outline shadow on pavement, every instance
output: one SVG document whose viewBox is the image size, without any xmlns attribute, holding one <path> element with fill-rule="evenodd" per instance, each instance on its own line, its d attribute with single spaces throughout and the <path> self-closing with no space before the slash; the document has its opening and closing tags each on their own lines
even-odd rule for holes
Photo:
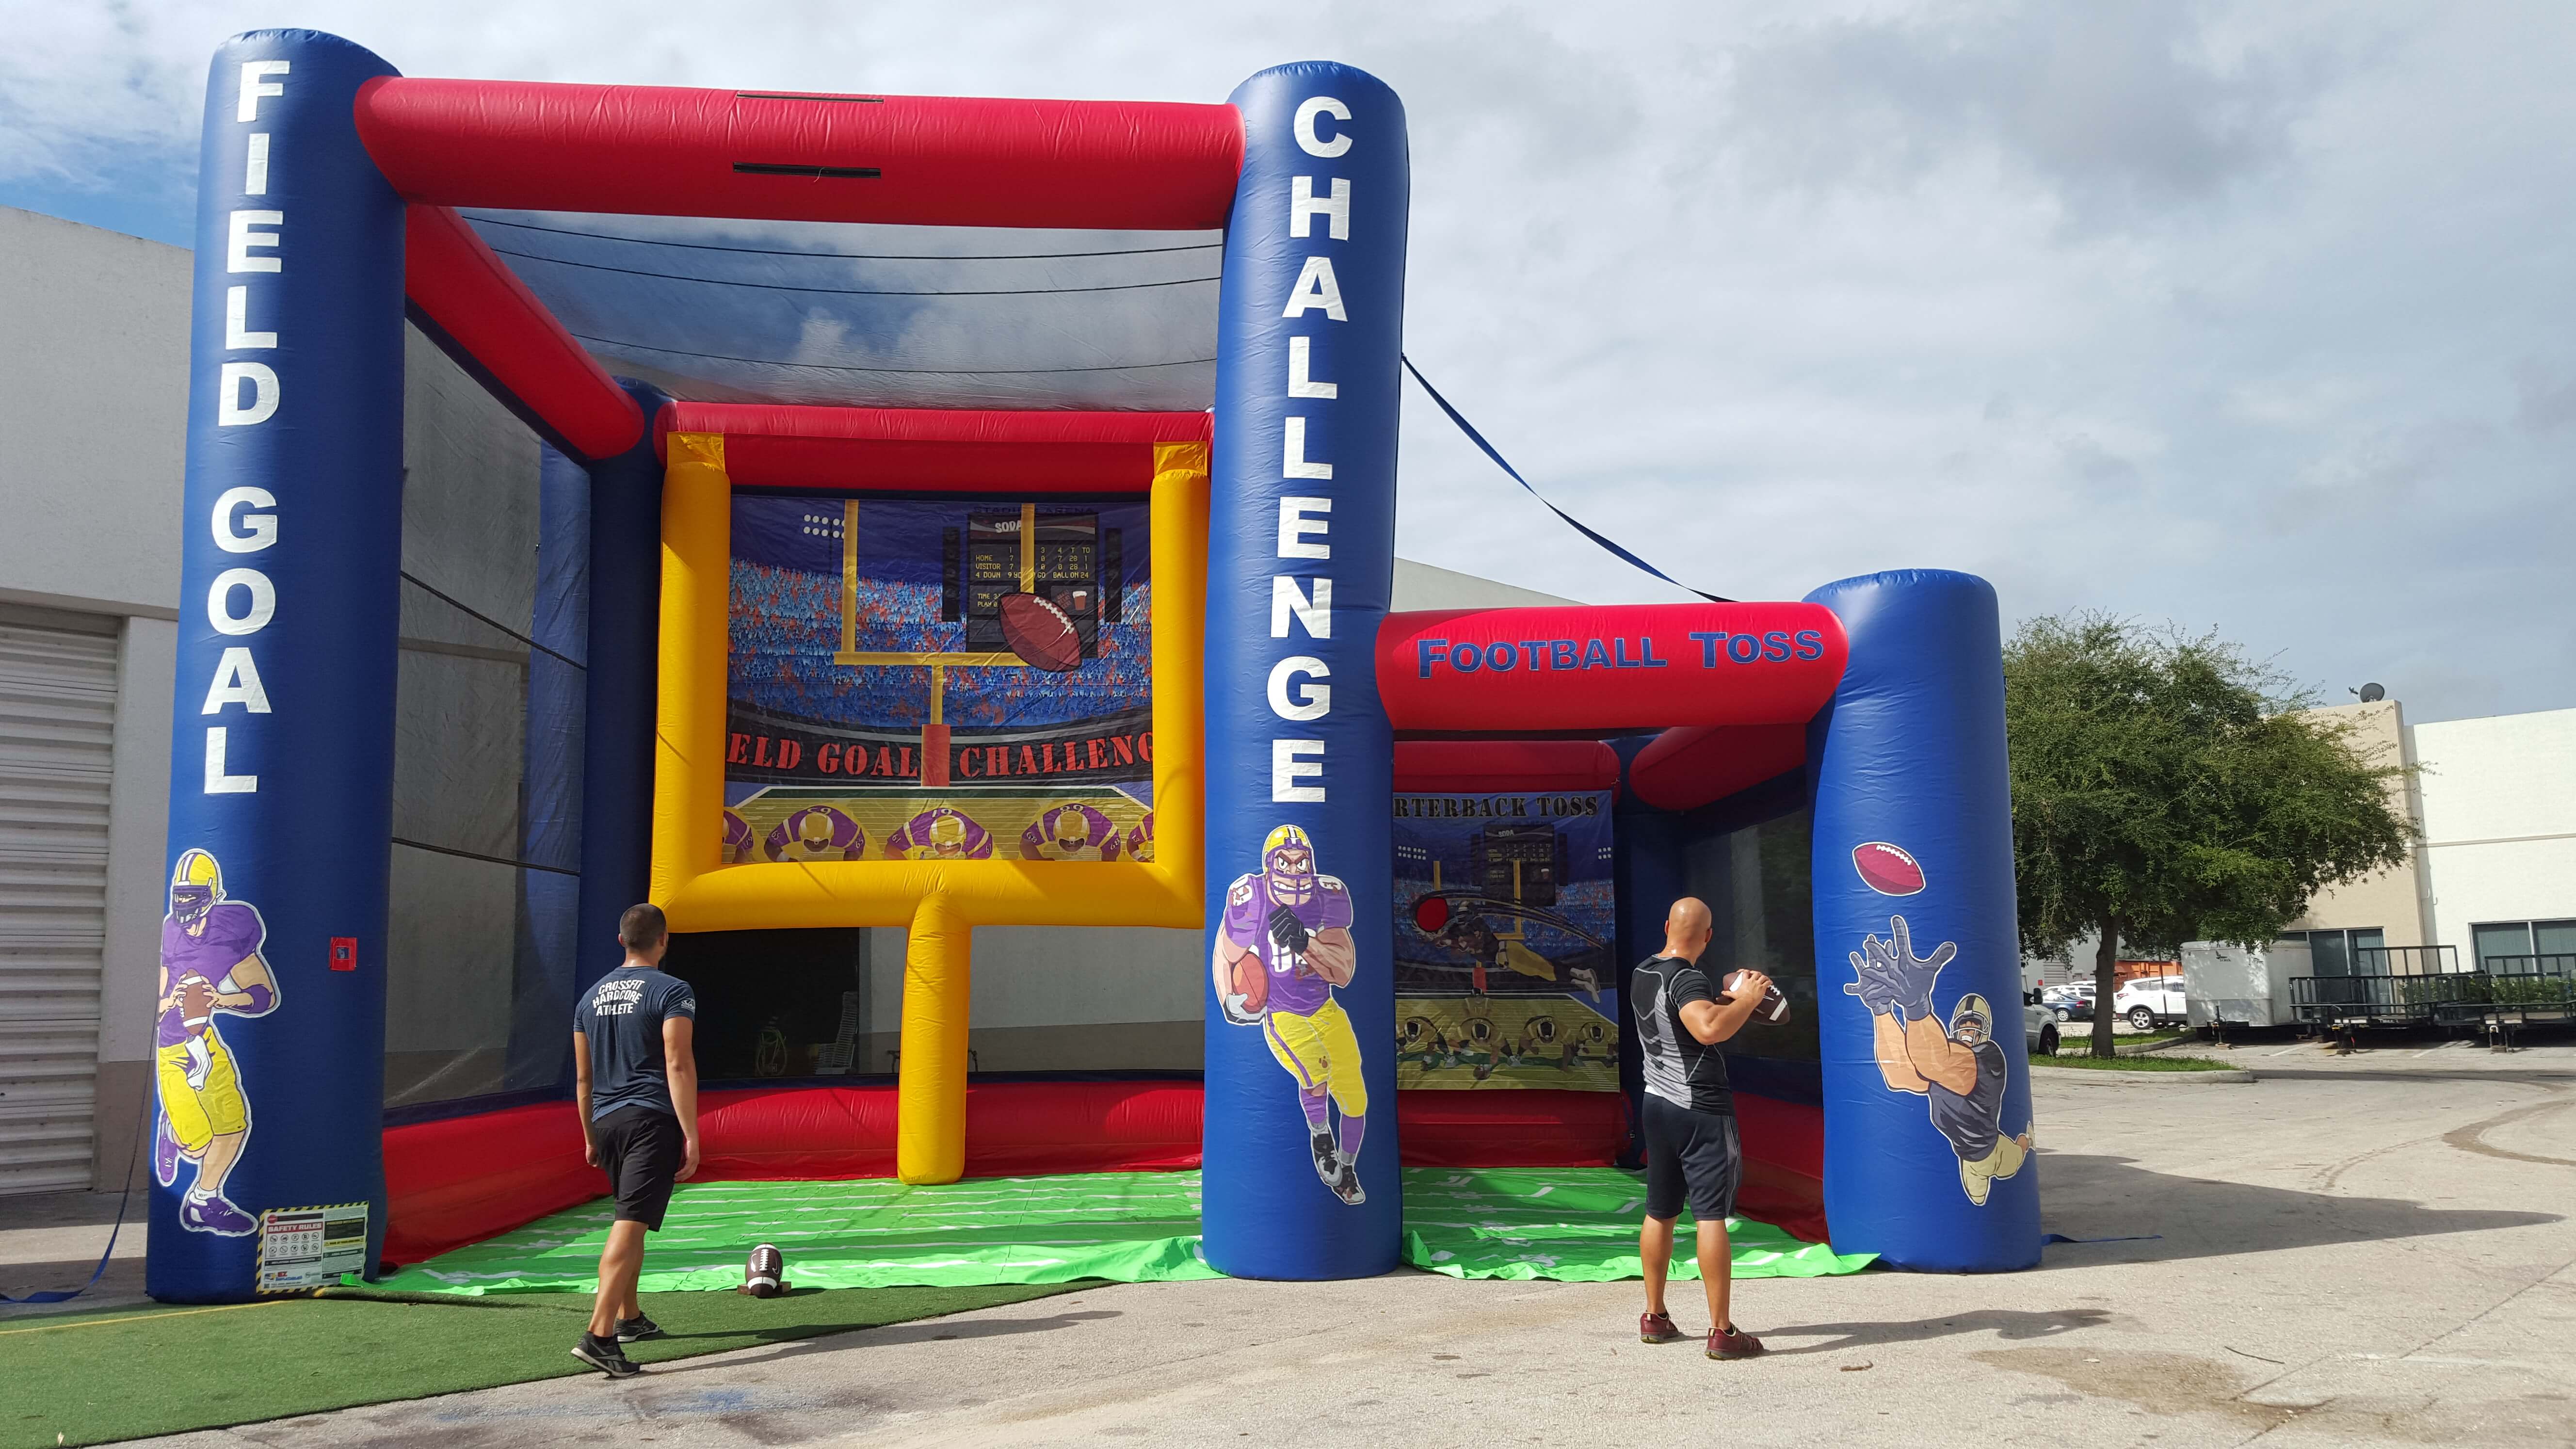
<svg viewBox="0 0 2576 1449">
<path fill-rule="evenodd" d="M 2041 1268 L 2083 1266 L 2106 1262 L 2178 1260 L 2534 1226 L 2564 1221 L 2562 1213 L 2434 1208 L 2406 1199 L 2360 1197 L 2188 1177 L 2146 1170 L 2126 1157 L 2048 1152 L 2041 1158 L 2049 1230 L 2077 1238 L 2156 1234 L 2157 1240 L 2049 1245 Z"/>
<path fill-rule="evenodd" d="M 1909 1322 L 1879 1323 L 1858 1322 L 1784 1326 L 1760 1330 L 1765 1337 L 1790 1338 L 1835 1335 L 1833 1342 L 1774 1350 L 1772 1356 L 1830 1353 L 1855 1348 L 1915 1342 L 1964 1334 L 1991 1332 L 2009 1341 L 2041 1339 L 2107 1322 L 2114 1316 L 2107 1310 L 2089 1308 L 2048 1312 L 1994 1309 L 1978 1310 Z"/>
<path fill-rule="evenodd" d="M 764 1362 L 834 1350 L 829 1338 L 862 1331 L 871 1335 L 871 1346 L 1012 1336 L 1047 1332 L 1124 1316 L 1115 1310 L 1088 1310 L 1027 1319 L 930 1319 L 881 1327 L 836 1324 L 774 1325 L 755 1330 L 696 1334 L 666 1334 L 663 1341 L 680 1341 L 696 1338 L 751 1338 L 748 1348 L 784 1343 L 785 1351 Z M 728 1366 L 715 1357 L 652 1364 L 649 1371 L 657 1377 Z"/>
</svg>

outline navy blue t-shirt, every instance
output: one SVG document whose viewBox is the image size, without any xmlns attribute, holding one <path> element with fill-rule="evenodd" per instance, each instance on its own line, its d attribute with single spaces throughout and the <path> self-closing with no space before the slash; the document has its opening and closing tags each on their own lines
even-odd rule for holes
<svg viewBox="0 0 2576 1449">
<path fill-rule="evenodd" d="M 695 1019 L 694 993 L 689 983 L 656 968 L 621 967 L 605 976 L 585 994 L 575 1009 L 575 1029 L 586 1035 L 592 1075 L 592 1118 L 598 1120 L 623 1107 L 643 1106 L 676 1116 L 668 1086 L 662 1027 L 669 1018 Z"/>
</svg>

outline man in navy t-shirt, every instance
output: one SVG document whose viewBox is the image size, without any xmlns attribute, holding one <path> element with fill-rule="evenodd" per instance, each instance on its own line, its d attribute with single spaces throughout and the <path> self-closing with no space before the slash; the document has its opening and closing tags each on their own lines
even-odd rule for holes
<svg viewBox="0 0 2576 1449">
<path fill-rule="evenodd" d="M 695 1003 L 691 985 L 658 969 L 668 945 L 667 923 L 661 909 L 648 903 L 630 907 L 620 919 L 620 938 L 628 959 L 585 993 L 574 1012 L 576 1099 L 588 1162 L 606 1170 L 617 1208 L 600 1261 L 598 1293 L 589 1327 L 572 1354 L 617 1379 L 642 1372 L 623 1352 L 624 1343 L 657 1336 L 663 1331 L 642 1313 L 637 1297 L 645 1232 L 660 1228 L 676 1182 L 694 1175 L 700 1160 L 693 1039 Z"/>
</svg>

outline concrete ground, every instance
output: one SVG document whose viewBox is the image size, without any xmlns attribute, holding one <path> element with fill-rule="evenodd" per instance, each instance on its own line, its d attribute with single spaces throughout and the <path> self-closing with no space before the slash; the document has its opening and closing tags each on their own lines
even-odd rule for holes
<svg viewBox="0 0 2576 1449">
<path fill-rule="evenodd" d="M 2576 1046 L 2500 1055 L 2420 1043 L 2347 1057 L 2282 1043 L 2237 1048 L 2262 1081 L 2163 1092 L 2102 1086 L 2072 1072 L 2043 1075 L 2036 1089 L 2046 1227 L 2071 1237 L 2143 1239 L 2051 1246 L 2039 1271 L 1974 1278 L 1887 1273 L 1745 1284 L 1736 1315 L 1776 1350 L 1761 1362 L 1714 1364 L 1689 1344 L 1650 1348 L 1634 1341 L 1639 1286 L 1461 1282 L 1422 1274 L 1314 1286 L 1234 1282 L 1106 1287 L 979 1313 L 675 1363 L 627 1384 L 572 1378 L 162 1440 L 188 1446 L 392 1444 L 464 1449 L 563 1444 L 840 1445 L 1125 1443 L 1191 1445 L 1325 1438 L 1434 1446 L 1506 1443 L 1952 1444 L 2221 1445 L 2566 1445 L 2576 1440 Z M 1705 1326 L 1693 1284 L 1672 1299 L 1685 1326 Z"/>
</svg>

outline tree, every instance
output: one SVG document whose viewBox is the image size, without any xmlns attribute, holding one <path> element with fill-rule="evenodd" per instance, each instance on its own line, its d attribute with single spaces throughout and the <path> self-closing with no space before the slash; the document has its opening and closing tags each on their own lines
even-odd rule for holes
<svg viewBox="0 0 2576 1449">
<path fill-rule="evenodd" d="M 2095 612 L 2025 621 L 2005 650 L 2006 700 L 2020 929 L 2024 950 L 2051 956 L 2088 932 L 2098 932 L 2093 1055 L 2112 1056 L 2112 1000 L 2119 943 L 2169 950 L 2190 939 L 2268 945 L 2320 890 L 2402 863 L 2412 831 L 2389 791 L 2405 767 L 2369 759 L 2353 739 L 2353 725 L 2304 712 L 2315 700 L 2215 636 L 2188 637 Z"/>
</svg>

